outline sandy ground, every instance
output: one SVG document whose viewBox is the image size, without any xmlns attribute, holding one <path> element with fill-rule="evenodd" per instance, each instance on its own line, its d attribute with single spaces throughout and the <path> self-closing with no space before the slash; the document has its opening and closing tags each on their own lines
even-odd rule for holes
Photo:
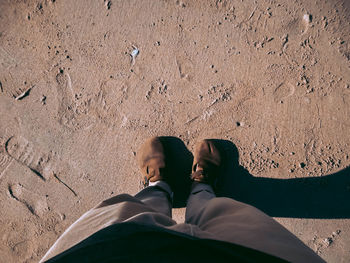
<svg viewBox="0 0 350 263">
<path fill-rule="evenodd" d="M 155 135 L 175 136 L 181 138 L 190 151 L 201 138 L 216 138 L 228 140 L 235 144 L 239 153 L 239 163 L 255 181 L 258 177 L 266 181 L 264 187 L 271 200 L 283 197 L 290 211 L 284 214 L 274 210 L 269 213 L 329 262 L 350 262 L 349 168 L 350 138 L 350 16 L 349 1 L 304 0 L 256 1 L 239 0 L 197 1 L 116 1 L 70 1 L 66 0 L 36 1 L 12 1 L 0 0 L 0 253 L 2 262 L 37 262 L 62 232 L 83 213 L 100 201 L 118 193 L 136 194 L 141 188 L 136 158 L 137 150 L 146 138 Z M 331 174 L 333 185 L 319 180 L 322 191 L 310 191 L 308 195 L 299 196 L 299 204 L 293 203 L 300 191 L 309 192 L 301 183 L 292 188 L 273 188 L 269 182 L 291 182 L 285 179 L 311 178 L 317 180 Z M 314 198 L 318 206 L 300 213 L 300 204 Z M 184 209 L 175 209 L 174 218 L 180 222 L 183 218 Z M 328 214 L 321 207 L 328 202 Z M 342 209 L 332 210 L 332 202 Z"/>
</svg>

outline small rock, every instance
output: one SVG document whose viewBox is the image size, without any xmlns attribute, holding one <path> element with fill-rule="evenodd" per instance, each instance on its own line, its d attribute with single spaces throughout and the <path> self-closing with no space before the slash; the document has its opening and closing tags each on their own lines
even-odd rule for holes
<svg viewBox="0 0 350 263">
<path fill-rule="evenodd" d="M 282 44 L 283 46 L 287 43 L 289 39 L 288 38 L 288 34 L 284 34 L 282 37 Z"/>
<path fill-rule="evenodd" d="M 41 101 L 44 106 L 46 103 L 46 98 L 48 98 L 44 95 L 42 95 Z"/>
<path fill-rule="evenodd" d="M 135 58 L 139 53 L 139 50 L 136 48 L 135 47 L 131 53 L 131 56 Z"/>
<path fill-rule="evenodd" d="M 326 245 L 328 247 L 333 243 L 333 239 L 330 237 L 328 237 L 323 240 L 323 241 Z"/>
<path fill-rule="evenodd" d="M 309 82 L 308 78 L 304 75 L 305 76 L 301 76 L 301 81 L 302 79 L 303 84 L 308 84 Z"/>
<path fill-rule="evenodd" d="M 312 22 L 312 15 L 310 14 L 304 14 L 303 19 L 306 23 L 308 23 Z"/>
<path fill-rule="evenodd" d="M 66 218 L 65 214 L 59 212 L 57 213 L 61 221 L 65 220 Z"/>
<path fill-rule="evenodd" d="M 182 7 L 183 8 L 187 7 L 186 6 L 186 4 L 181 1 L 177 0 L 176 3 L 178 5 Z"/>
<path fill-rule="evenodd" d="M 107 0 L 103 1 L 105 2 L 105 6 L 108 11 L 110 9 L 112 4 L 111 1 L 105 1 Z"/>
<path fill-rule="evenodd" d="M 311 89 L 309 89 L 305 92 L 310 93 L 314 92 L 314 90 L 312 87 Z"/>
<path fill-rule="evenodd" d="M 38 3 L 36 9 L 37 7 L 38 12 L 39 11 L 43 9 L 42 3 Z"/>
</svg>

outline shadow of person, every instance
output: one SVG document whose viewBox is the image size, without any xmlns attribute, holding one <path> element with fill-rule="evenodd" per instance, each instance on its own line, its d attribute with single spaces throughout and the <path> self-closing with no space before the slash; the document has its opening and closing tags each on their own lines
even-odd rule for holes
<svg viewBox="0 0 350 263">
<path fill-rule="evenodd" d="M 336 173 L 320 177 L 316 177 L 285 179 L 276 179 L 257 177 L 252 176 L 246 169 L 239 165 L 238 159 L 239 155 L 236 147 L 232 142 L 225 140 L 215 140 L 220 149 L 224 154 L 222 170 L 217 183 L 217 195 L 227 197 L 249 204 L 258 208 L 273 217 L 312 218 L 350 218 L 350 166 Z"/>
<path fill-rule="evenodd" d="M 167 181 L 171 186 L 174 194 L 173 208 L 185 207 L 190 190 L 191 183 L 190 176 L 192 167 L 193 157 L 192 153 L 187 149 L 182 140 L 176 137 L 164 136 L 159 138 L 163 145 L 166 158 L 166 169 L 165 173 L 167 176 Z"/>
</svg>

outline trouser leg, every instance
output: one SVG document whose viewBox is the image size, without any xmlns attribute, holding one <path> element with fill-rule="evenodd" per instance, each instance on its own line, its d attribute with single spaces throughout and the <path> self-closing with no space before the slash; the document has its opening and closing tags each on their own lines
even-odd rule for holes
<svg viewBox="0 0 350 263">
<path fill-rule="evenodd" d="M 79 243 L 81 241 L 100 230 L 114 224 L 126 222 L 141 222 L 144 224 L 169 226 L 177 223 L 170 218 L 172 205 L 172 191 L 167 183 L 159 181 L 144 189 L 133 197 L 127 194 L 118 195 L 103 201 L 95 207 L 87 212 L 68 228 L 49 250 L 40 262 L 43 262 L 48 259 Z"/>
<path fill-rule="evenodd" d="M 196 224 L 201 230 L 211 233 L 216 239 L 241 245 L 255 249 L 287 260 L 293 262 L 303 262 L 307 259 L 308 262 L 325 262 L 300 240 L 285 228 L 272 218 L 256 208 L 229 198 L 219 198 L 215 197 L 208 191 L 203 190 L 197 193 L 201 194 L 196 197 L 196 191 L 191 192 L 195 195 L 190 196 L 189 202 L 191 209 L 186 215 L 186 219 L 192 224 Z M 198 207 L 191 207 L 197 204 Z"/>
<path fill-rule="evenodd" d="M 216 196 L 213 189 L 210 185 L 202 183 L 197 182 L 193 182 L 191 192 L 188 199 L 185 217 L 185 222 L 191 224 L 197 224 L 199 219 L 202 212 L 205 208 L 209 200 L 210 200 L 216 197 Z"/>
<path fill-rule="evenodd" d="M 166 182 L 162 181 L 158 181 L 154 183 L 150 183 L 150 186 L 149 186 L 142 190 L 137 194 L 135 195 L 135 199 L 136 198 L 154 210 L 170 217 L 172 216 L 172 209 L 173 193 L 170 187 Z"/>
</svg>

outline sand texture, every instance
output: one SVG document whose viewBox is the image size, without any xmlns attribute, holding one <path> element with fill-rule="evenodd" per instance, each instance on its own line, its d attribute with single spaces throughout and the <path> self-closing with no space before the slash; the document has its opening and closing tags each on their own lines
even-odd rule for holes
<svg viewBox="0 0 350 263">
<path fill-rule="evenodd" d="M 296 235 L 328 262 L 350 262 L 350 256 L 350 44 L 350 1 L 342 0 L 265 0 L 259 1 L 237 0 L 188 1 L 170 0 L 109 0 L 49 0 L 0 0 L 0 262 L 37 262 L 65 229 L 81 215 L 100 201 L 120 193 L 136 194 L 142 187 L 136 160 L 137 150 L 149 136 L 177 136 L 191 152 L 197 140 L 208 138 L 223 139 L 238 151 L 237 166 L 242 171 L 231 176 L 241 177 L 230 196 L 257 206 L 276 219 Z M 183 220 L 184 208 L 174 209 L 174 218 L 179 222 Z"/>
</svg>

